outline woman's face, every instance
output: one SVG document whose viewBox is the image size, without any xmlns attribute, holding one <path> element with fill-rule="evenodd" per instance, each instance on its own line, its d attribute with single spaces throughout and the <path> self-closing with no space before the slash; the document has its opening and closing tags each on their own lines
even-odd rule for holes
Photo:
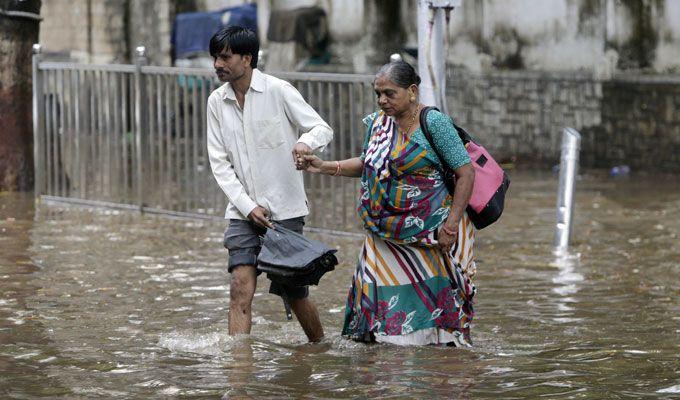
<svg viewBox="0 0 680 400">
<path fill-rule="evenodd" d="M 389 116 L 396 116 L 410 109 L 411 102 L 410 99 L 414 95 L 414 89 L 406 89 L 397 85 L 388 79 L 386 75 L 381 75 L 376 78 L 374 82 L 374 90 L 376 94 L 378 106 Z"/>
</svg>

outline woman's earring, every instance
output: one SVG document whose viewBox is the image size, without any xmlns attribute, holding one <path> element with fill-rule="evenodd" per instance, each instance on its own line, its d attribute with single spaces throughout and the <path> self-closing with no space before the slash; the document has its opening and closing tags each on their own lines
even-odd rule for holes
<svg viewBox="0 0 680 400">
<path fill-rule="evenodd" d="M 415 101 L 415 97 L 413 96 L 410 97 L 410 102 L 414 102 Z"/>
</svg>

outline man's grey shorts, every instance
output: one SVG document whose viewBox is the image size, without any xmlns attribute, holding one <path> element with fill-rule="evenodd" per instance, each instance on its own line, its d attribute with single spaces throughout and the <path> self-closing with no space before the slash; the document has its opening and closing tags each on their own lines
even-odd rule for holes
<svg viewBox="0 0 680 400">
<path fill-rule="evenodd" d="M 257 257 L 261 249 L 261 236 L 266 233 L 266 229 L 256 225 L 248 220 L 230 219 L 229 225 L 224 234 L 224 246 L 228 249 L 229 254 L 228 270 L 230 274 L 236 266 L 243 265 L 257 266 Z M 270 286 L 269 292 L 279 296 L 285 296 L 291 299 L 302 299 L 308 296 L 308 287 L 292 287 L 282 285 L 272 282 Z M 304 224 L 304 216 L 276 222 L 288 229 L 296 232 L 302 235 Z"/>
</svg>

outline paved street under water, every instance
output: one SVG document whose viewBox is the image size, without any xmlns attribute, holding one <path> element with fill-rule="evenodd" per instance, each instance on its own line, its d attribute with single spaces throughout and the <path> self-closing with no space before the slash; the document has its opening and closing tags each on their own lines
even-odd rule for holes
<svg viewBox="0 0 680 400">
<path fill-rule="evenodd" d="M 267 293 L 268 281 L 261 276 L 254 302 L 253 335 L 233 338 L 227 335 L 228 279 L 222 222 L 183 220 L 112 210 L 34 202 L 32 195 L 0 193 L 0 398 L 218 398 L 226 394 L 231 398 L 458 398 L 490 399 L 559 398 L 680 398 L 680 185 L 677 177 L 654 180 L 648 177 L 613 178 L 589 173 L 577 182 L 573 242 L 569 255 L 557 256 L 552 251 L 557 176 L 515 172 L 502 222 L 477 233 L 478 289 L 472 349 L 400 347 L 356 344 L 340 337 L 345 297 L 361 240 L 313 233 L 310 237 L 338 246 L 341 264 L 310 291 L 318 306 L 327 336 L 321 344 L 308 345 L 297 321 L 286 321 L 280 299 Z"/>
</svg>

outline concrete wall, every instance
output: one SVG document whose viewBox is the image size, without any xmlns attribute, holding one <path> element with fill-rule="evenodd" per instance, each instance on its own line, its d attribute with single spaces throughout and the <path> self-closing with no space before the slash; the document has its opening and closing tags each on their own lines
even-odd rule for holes
<svg viewBox="0 0 680 400">
<path fill-rule="evenodd" d="M 57 0 L 43 0 L 41 12 L 43 19 L 40 29 L 40 40 L 47 54 L 56 53 L 63 57 L 72 58 L 79 61 L 103 63 L 108 62 L 124 62 L 126 58 L 125 50 L 126 36 L 124 21 L 126 13 L 123 2 L 112 0 L 97 1 L 85 0 L 75 0 L 68 2 Z"/>
<path fill-rule="evenodd" d="M 166 0 L 159 1 L 147 0 L 133 0 L 129 5 L 128 31 L 129 45 L 129 59 L 132 60 L 134 56 L 133 49 L 140 45 L 145 45 L 147 56 L 150 64 L 157 65 L 170 65 L 171 51 L 170 39 L 172 32 L 172 15 L 171 4 Z"/>
<path fill-rule="evenodd" d="M 477 72 L 498 69 L 521 69 L 547 71 L 584 70 L 603 77 L 611 76 L 616 70 L 643 69 L 655 72 L 680 72 L 680 0 L 462 0 L 462 7 L 454 11 L 449 30 L 448 62 Z M 153 61 L 160 64 L 169 64 L 169 40 L 174 8 L 186 4 L 186 0 L 43 0 L 42 12 L 41 39 L 47 50 L 61 52 L 77 59 L 101 62 L 120 62 L 128 60 L 135 46 L 144 41 Z M 286 9 L 315 5 L 327 11 L 332 42 L 331 48 L 333 68 L 345 72 L 371 72 L 392 53 L 406 47 L 416 47 L 417 39 L 416 18 L 416 0 L 256 0 L 259 10 L 258 21 L 260 26 L 267 27 L 270 9 Z M 244 4 L 249 0 L 192 0 L 191 5 L 197 9 L 212 10 Z M 265 27 L 260 32 L 263 48 L 268 47 Z"/>
<path fill-rule="evenodd" d="M 171 8 L 169 0 L 72 0 L 67 2 L 62 0 L 42 0 L 41 14 L 43 18 L 40 29 L 40 41 L 49 57 L 71 59 L 82 62 L 105 63 L 127 63 L 131 62 L 135 47 L 141 44 L 146 45 L 151 64 L 170 65 L 170 52 Z"/>
<path fill-rule="evenodd" d="M 462 6 L 454 11 L 449 28 L 448 63 L 462 65 L 476 72 L 497 69 L 522 69 L 546 71 L 565 71 L 584 70 L 603 77 L 611 76 L 617 70 L 644 69 L 655 72 L 680 72 L 680 1 L 673 0 L 462 0 Z M 416 0 L 257 0 L 260 10 L 267 13 L 270 8 L 291 8 L 313 5 L 323 8 L 328 13 L 334 59 L 336 67 L 350 66 L 357 72 L 368 72 L 383 61 L 385 56 L 404 47 L 417 47 Z M 207 0 L 220 5 L 237 2 L 226 0 Z"/>
<path fill-rule="evenodd" d="M 553 0 L 542 2 L 527 0 L 464 0 L 461 9 L 455 12 L 449 31 L 451 44 L 449 51 L 449 62 L 463 65 L 475 71 L 487 70 L 492 68 L 558 71 L 569 70 L 585 70 L 606 76 L 616 70 L 643 68 L 658 72 L 680 71 L 680 3 L 673 0 Z"/>
<path fill-rule="evenodd" d="M 488 147 L 496 157 L 502 160 L 516 159 L 519 164 L 544 165 L 548 167 L 559 162 L 561 133 L 564 127 L 573 127 L 582 134 L 581 165 L 585 167 L 608 168 L 618 165 L 628 165 L 634 170 L 680 172 L 680 76 L 653 77 L 635 74 L 618 74 L 611 79 L 597 79 L 590 73 L 553 73 L 522 71 L 499 71 L 480 74 L 461 69 L 450 69 L 448 73 L 448 96 L 449 111 L 456 121 Z"/>
</svg>

